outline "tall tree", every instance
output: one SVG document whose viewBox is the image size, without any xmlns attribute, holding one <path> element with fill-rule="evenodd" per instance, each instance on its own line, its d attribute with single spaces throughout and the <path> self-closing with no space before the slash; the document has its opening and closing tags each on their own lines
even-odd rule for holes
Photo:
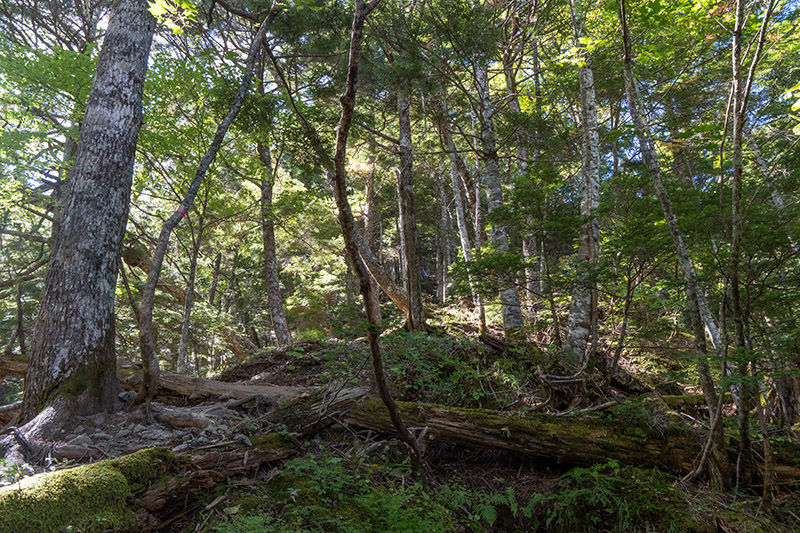
<svg viewBox="0 0 800 533">
<path fill-rule="evenodd" d="M 43 415 L 51 427 L 64 421 L 64 412 L 107 412 L 116 406 L 119 387 L 116 374 L 114 298 L 130 198 L 136 142 L 142 119 L 142 96 L 148 57 L 155 26 L 145 0 L 117 0 L 103 43 L 70 175 L 71 192 L 64 205 L 64 216 L 54 243 L 32 344 L 21 415 L 24 420 L 31 420 L 46 407 L 51 407 Z"/>
<path fill-rule="evenodd" d="M 595 350 L 597 319 L 597 307 L 596 268 L 599 257 L 599 223 L 595 211 L 599 203 L 600 181 L 600 159 L 599 132 L 594 78 L 590 55 L 585 49 L 584 41 L 586 30 L 587 4 L 582 0 L 570 0 L 570 10 L 574 46 L 583 52 L 578 69 L 580 92 L 582 132 L 583 137 L 582 150 L 582 169 L 580 214 L 584 221 L 580 233 L 578 245 L 578 280 L 572 294 L 567 329 L 567 348 L 573 351 L 580 357 L 592 357 L 587 351 L 590 339 L 592 343 L 591 349 Z"/>
<path fill-rule="evenodd" d="M 264 167 L 260 185 L 261 191 L 260 201 L 265 280 L 267 284 L 267 299 L 274 332 L 278 346 L 285 346 L 292 343 L 292 338 L 285 314 L 281 294 L 276 253 L 275 227 L 273 209 L 273 189 L 275 173 L 268 143 L 258 142 L 257 147 L 258 153 Z"/>
</svg>

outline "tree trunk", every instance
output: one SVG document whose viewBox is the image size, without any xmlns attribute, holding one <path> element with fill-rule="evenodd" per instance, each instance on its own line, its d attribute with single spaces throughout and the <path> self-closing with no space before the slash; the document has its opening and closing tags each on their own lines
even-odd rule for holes
<svg viewBox="0 0 800 533">
<path fill-rule="evenodd" d="M 735 5 L 736 15 L 733 33 L 732 60 L 732 86 L 733 130 L 732 134 L 733 156 L 733 172 L 731 178 L 731 205 L 730 252 L 728 266 L 728 278 L 730 293 L 730 303 L 734 325 L 736 348 L 742 350 L 746 349 L 745 332 L 745 319 L 741 301 L 740 260 L 743 223 L 742 202 L 742 189 L 743 151 L 742 132 L 745 120 L 746 100 L 742 86 L 743 82 L 741 70 L 742 62 L 742 43 L 745 21 L 745 8 L 743 0 L 737 0 Z M 740 449 L 739 467 L 740 479 L 745 485 L 750 485 L 753 478 L 752 464 L 753 460 L 750 434 L 749 413 L 751 406 L 752 388 L 744 380 L 740 386 L 741 403 L 742 409 L 737 409 Z M 744 378 L 749 375 L 749 362 L 743 361 L 737 364 L 739 375 Z"/>
<path fill-rule="evenodd" d="M 503 194 L 494 129 L 493 116 L 494 112 L 489 92 L 488 67 L 484 60 L 480 59 L 475 69 L 476 86 L 480 101 L 480 109 L 478 115 L 481 128 L 481 140 L 483 163 L 483 177 L 488 199 L 488 210 L 490 214 L 503 208 Z M 508 340 L 514 340 L 524 325 L 518 294 L 510 278 L 505 281 L 505 288 L 501 289 L 500 297 L 504 331 Z M 491 227 L 490 234 L 497 251 L 501 253 L 509 251 L 508 227 L 500 222 L 494 222 Z"/>
<path fill-rule="evenodd" d="M 219 276 L 221 265 L 222 253 L 218 252 L 215 258 L 213 266 L 213 270 L 212 279 L 209 291 L 208 298 L 208 302 L 211 307 L 216 307 L 215 299 L 216 301 L 217 288 Z"/>
<path fill-rule="evenodd" d="M 440 162 L 436 179 L 436 185 L 437 199 L 439 206 L 438 232 L 436 241 L 437 253 L 437 302 L 444 303 L 447 296 L 447 273 L 450 263 L 449 261 L 450 257 L 449 251 L 450 245 L 450 213 L 448 207 L 444 168 L 443 163 Z"/>
<path fill-rule="evenodd" d="M 157 385 L 159 364 L 152 335 L 152 327 L 155 292 L 171 234 L 182 218 L 186 217 L 207 172 L 216 157 L 229 128 L 241 108 L 252 81 L 254 67 L 257 54 L 261 47 L 275 10 L 271 8 L 254 39 L 249 51 L 243 76 L 239 89 L 224 119 L 218 126 L 212 141 L 200 162 L 190 185 L 177 209 L 163 224 L 153 256 L 153 260 L 142 295 L 139 341 L 144 371 L 144 379 L 142 388 L 136 401 L 149 401 Z"/>
<path fill-rule="evenodd" d="M 419 237 L 417 229 L 413 183 L 413 151 L 410 116 L 409 83 L 405 80 L 401 80 L 397 92 L 397 107 L 399 126 L 399 154 L 400 164 L 397 180 L 399 214 L 402 236 L 405 277 L 408 300 L 408 308 L 406 312 L 406 328 L 410 331 L 419 331 L 425 328 L 420 279 Z M 400 12 L 401 24 L 401 32 L 405 34 L 404 7 L 401 0 Z"/>
<path fill-rule="evenodd" d="M 449 156 L 452 193 L 455 205 L 456 221 L 463 258 L 466 263 L 470 263 L 473 258 L 468 224 L 469 202 L 466 193 L 466 187 L 464 177 L 469 175 L 463 160 L 458 154 L 449 129 L 449 124 L 446 119 L 448 115 L 448 111 L 445 86 L 443 85 L 441 91 L 441 102 L 439 112 L 437 116 L 437 125 L 440 137 Z M 479 295 L 472 279 L 472 275 L 468 273 L 468 280 L 474 305 L 477 309 L 481 304 Z"/>
<path fill-rule="evenodd" d="M 594 335 L 597 325 L 597 317 L 594 311 L 597 301 L 595 273 L 597 262 L 599 258 L 599 228 L 598 221 L 594 213 L 599 203 L 600 174 L 599 131 L 593 73 L 591 66 L 591 59 L 588 53 L 581 59 L 586 63 L 578 67 L 583 135 L 581 198 L 580 214 L 584 221 L 579 238 L 578 249 L 578 280 L 572 294 L 567 325 L 566 348 L 575 352 L 578 356 L 593 359 L 593 353 L 588 352 L 589 342 Z M 585 34 L 585 25 L 586 9 L 581 0 L 570 0 L 570 4 L 574 43 L 576 47 L 583 48 L 582 40 Z M 596 346 L 591 346 L 592 352 L 596 351 Z"/>
<path fill-rule="evenodd" d="M 73 412 L 96 412 L 113 410 L 117 403 L 118 383 L 116 377 L 114 298 L 129 204 L 136 144 L 142 117 L 142 91 L 155 24 L 144 0 L 117 0 L 103 43 L 69 180 L 73 193 L 68 196 L 53 247 L 31 347 L 30 367 L 27 374 L 21 417 L 29 421 L 47 405 L 59 405 Z"/>
<path fill-rule="evenodd" d="M 708 333 L 716 350 L 722 349 L 722 341 L 698 282 L 696 273 L 687 247 L 684 242 L 674 214 L 668 192 L 663 184 L 661 177 L 661 168 L 649 131 L 640 112 L 641 100 L 631 67 L 631 51 L 628 35 L 624 0 L 621 0 L 619 13 L 623 34 L 623 70 L 628 106 L 641 149 L 643 161 L 651 176 L 678 258 L 684 280 L 687 299 L 692 317 L 698 361 L 697 366 L 700 384 L 706 398 L 709 409 L 712 428 L 709 438 L 712 442 L 712 483 L 721 488 L 729 487 L 731 468 L 725 452 L 724 436 L 722 432 L 722 425 L 715 423 L 723 413 L 716 411 L 717 401 L 717 392 L 709 369 L 704 330 Z"/>
<path fill-rule="evenodd" d="M 351 36 L 346 89 L 340 100 L 342 111 L 336 131 L 336 142 L 333 162 L 325 167 L 334 171 L 330 177 L 346 250 L 353 264 L 366 310 L 368 329 L 368 337 L 375 379 L 379 394 L 393 427 L 410 450 L 413 469 L 422 475 L 422 452 L 419 442 L 411 435 L 398 412 L 397 408 L 386 383 L 378 335 L 377 312 L 374 304 L 375 300 L 370 293 L 371 289 L 366 268 L 360 259 L 358 244 L 354 234 L 356 226 L 347 197 L 346 172 L 346 148 L 354 109 L 357 79 L 362 43 L 363 28 L 366 17 L 377 5 L 379 0 L 374 0 L 369 4 L 365 5 L 362 0 L 356 0 Z"/>
<path fill-rule="evenodd" d="M 20 352 L 20 356 L 25 357 L 26 355 L 26 347 L 24 325 L 24 317 L 22 303 L 21 284 L 17 284 L 16 291 L 16 320 L 17 318 L 16 332 L 19 343 Z"/>
<path fill-rule="evenodd" d="M 364 232 L 367 247 L 377 258 L 380 254 L 381 240 L 380 230 L 381 222 L 380 210 L 376 207 L 375 198 L 376 194 L 375 187 L 375 180 L 376 164 L 374 155 L 370 155 L 369 161 L 370 169 L 366 176 L 365 197 L 365 209 Z M 377 310 L 379 323 L 382 319 L 380 311 L 379 290 L 379 286 L 374 277 L 370 276 L 369 282 L 371 285 L 371 295 L 375 300 L 372 304 Z"/>
<path fill-rule="evenodd" d="M 273 168 L 268 143 L 258 142 L 257 149 L 261 160 L 265 167 L 265 174 L 262 174 L 261 183 L 261 219 L 264 260 L 264 273 L 267 286 L 268 305 L 275 335 L 278 346 L 285 346 L 292 343 L 292 338 L 286 318 L 281 295 L 276 252 L 276 245 L 274 227 L 274 215 L 272 206 L 274 178 Z"/>
<path fill-rule="evenodd" d="M 178 350 L 176 370 L 179 373 L 185 373 L 187 368 L 188 354 L 189 331 L 191 323 L 191 316 L 194 300 L 194 289 L 196 277 L 197 264 L 203 229 L 203 220 L 201 216 L 198 226 L 197 235 L 193 240 L 191 252 L 189 276 L 188 279 L 181 326 L 181 336 Z"/>
</svg>

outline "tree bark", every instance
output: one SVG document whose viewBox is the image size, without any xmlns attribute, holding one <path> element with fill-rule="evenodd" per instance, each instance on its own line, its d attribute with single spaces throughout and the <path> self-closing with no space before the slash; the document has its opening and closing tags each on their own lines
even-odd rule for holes
<svg viewBox="0 0 800 533">
<path fill-rule="evenodd" d="M 479 59 L 475 67 L 475 76 L 476 86 L 480 102 L 480 109 L 478 114 L 481 130 L 481 142 L 483 162 L 483 177 L 488 199 L 488 210 L 490 214 L 503 208 L 504 204 L 502 187 L 493 120 L 494 111 L 489 92 L 488 67 L 485 59 Z M 500 297 L 504 331 L 508 340 L 515 339 L 524 325 L 518 294 L 515 286 L 509 280 L 505 283 L 506 287 L 500 290 Z M 490 231 L 491 239 L 498 252 L 503 253 L 509 250 L 508 227 L 500 222 L 494 222 Z"/>
<path fill-rule="evenodd" d="M 265 172 L 261 178 L 261 220 L 264 263 L 264 273 L 267 286 L 267 296 L 271 319 L 278 346 L 285 346 L 292 343 L 292 338 L 286 318 L 282 301 L 278 271 L 274 225 L 274 215 L 272 205 L 273 197 L 274 173 L 268 144 L 260 142 L 257 145 L 258 154 L 265 168 Z"/>
<path fill-rule="evenodd" d="M 155 24 L 144 0 L 117 0 L 103 43 L 69 180 L 73 193 L 68 196 L 54 242 L 32 343 L 21 417 L 29 421 L 47 405 L 58 405 L 71 411 L 92 412 L 108 411 L 116 407 L 118 386 L 116 377 L 114 297 L 129 206 L 136 143 L 142 119 L 142 91 Z"/>
<path fill-rule="evenodd" d="M 599 204 L 600 174 L 599 132 L 593 72 L 591 66 L 591 59 L 588 53 L 582 58 L 583 63 L 578 68 L 583 136 L 581 195 L 580 214 L 584 221 L 579 238 L 578 249 L 578 279 L 571 298 L 567 329 L 566 348 L 575 352 L 578 356 L 593 359 L 593 354 L 587 351 L 590 340 L 594 337 L 597 326 L 597 319 L 595 311 L 597 299 L 595 272 L 599 255 L 599 224 L 594 212 Z M 574 43 L 575 47 L 585 48 L 581 41 L 585 34 L 586 7 L 581 0 L 570 0 L 570 5 Z M 597 347 L 591 346 L 593 352 Z"/>
</svg>

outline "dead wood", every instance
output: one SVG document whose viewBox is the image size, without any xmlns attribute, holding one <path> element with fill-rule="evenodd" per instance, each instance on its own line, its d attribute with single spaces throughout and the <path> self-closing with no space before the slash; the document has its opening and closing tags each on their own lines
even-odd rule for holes
<svg viewBox="0 0 800 533">
<path fill-rule="evenodd" d="M 517 453 L 539 459 L 572 465 L 590 465 L 615 460 L 621 463 L 645 468 L 656 467 L 675 473 L 688 473 L 699 458 L 701 436 L 687 426 L 672 425 L 659 431 L 645 424 L 602 418 L 574 417 L 570 418 L 538 413 L 511 415 L 484 410 L 452 408 L 420 403 L 398 402 L 398 408 L 409 426 L 417 431 L 426 445 L 436 442 L 448 442 L 478 449 L 489 449 Z M 355 405 L 341 415 L 341 421 L 349 426 L 377 431 L 386 434 L 394 433 L 393 427 L 385 411 L 375 399 L 367 399 Z M 792 482 L 800 481 L 800 467 L 785 463 L 776 466 L 775 473 L 779 481 Z"/>
<path fill-rule="evenodd" d="M 297 398 L 310 391 L 301 387 L 262 385 L 256 385 L 240 383 L 226 383 L 208 379 L 167 372 L 161 372 L 156 397 L 162 400 L 187 400 L 199 402 L 205 399 L 221 398 L 230 399 L 241 399 L 255 396 L 272 398 L 280 402 L 287 401 Z M 137 373 L 127 378 L 122 381 L 123 387 L 129 390 L 139 389 L 142 379 L 142 375 Z"/>
</svg>

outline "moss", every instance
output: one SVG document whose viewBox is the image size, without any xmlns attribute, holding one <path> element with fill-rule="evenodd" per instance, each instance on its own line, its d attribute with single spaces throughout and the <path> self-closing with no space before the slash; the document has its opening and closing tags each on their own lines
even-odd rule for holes
<svg viewBox="0 0 800 533">
<path fill-rule="evenodd" d="M 125 457 L 39 475 L 25 479 L 19 483 L 0 489 L 0 532 L 14 533 L 23 531 L 31 533 L 41 532 L 46 533 L 68 530 L 82 531 L 87 533 L 97 531 L 139 531 L 141 526 L 134 512 L 126 506 L 132 484 L 143 483 L 159 474 L 175 457 L 166 448 L 152 448 L 139 451 Z"/>
<path fill-rule="evenodd" d="M 282 434 L 275 432 L 266 434 L 253 436 L 249 438 L 253 446 L 263 451 L 286 449 L 291 449 L 292 445 L 286 439 Z"/>
</svg>

